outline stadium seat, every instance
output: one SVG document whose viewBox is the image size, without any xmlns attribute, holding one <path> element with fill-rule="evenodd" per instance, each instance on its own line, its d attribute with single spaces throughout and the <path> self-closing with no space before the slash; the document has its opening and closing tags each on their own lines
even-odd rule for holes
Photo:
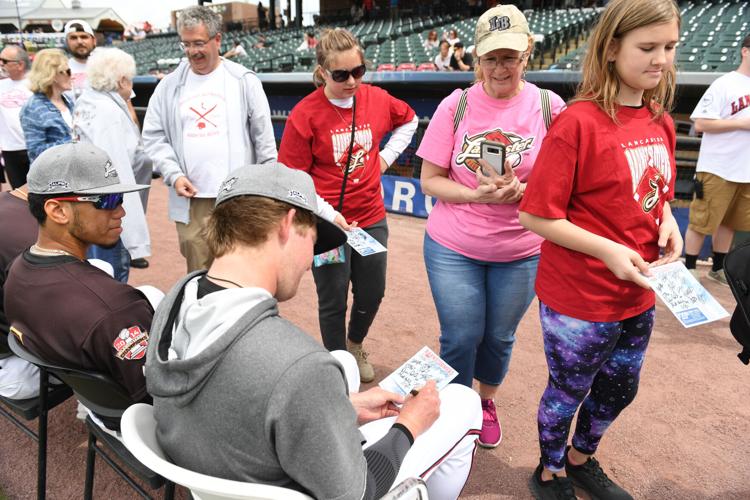
<svg viewBox="0 0 750 500">
<path fill-rule="evenodd" d="M 396 71 L 416 71 L 417 67 L 414 63 L 401 63 L 396 67 Z"/>
<path fill-rule="evenodd" d="M 47 362 L 28 352 L 13 336 L 9 336 L 8 343 L 12 352 L 21 358 L 39 367 L 41 372 L 49 372 L 67 384 L 82 404 L 104 419 L 119 419 L 125 410 L 131 403 L 130 397 L 109 377 L 101 373 L 64 367 Z M 84 489 L 84 500 L 93 499 L 93 487 L 95 468 L 95 458 L 98 454 L 106 463 L 142 497 L 150 498 L 149 494 L 129 476 L 125 469 L 110 457 L 104 449 L 97 444 L 97 439 L 105 444 L 108 450 L 116 456 L 132 472 L 152 489 L 164 487 L 164 499 L 171 500 L 174 496 L 174 484 L 145 467 L 127 451 L 118 438 L 101 427 L 88 415 L 86 422 L 88 433 L 88 444 L 86 470 Z"/>
<path fill-rule="evenodd" d="M 417 71 L 436 71 L 436 66 L 433 64 L 435 63 L 427 62 L 426 63 L 422 63 L 417 67 Z"/>
<path fill-rule="evenodd" d="M 48 411 L 62 403 L 72 396 L 73 392 L 66 384 L 49 384 L 49 373 L 44 367 L 37 365 L 39 369 L 39 397 L 20 400 L 0 397 L 0 414 L 32 439 L 37 442 L 37 498 L 43 500 L 46 496 L 47 433 Z M 38 419 L 37 431 L 35 432 L 21 421 L 18 416 L 27 421 Z M 3 345 L 0 349 L 5 356 L 12 352 Z M 8 335 L 8 343 L 16 341 L 14 335 Z"/>
<path fill-rule="evenodd" d="M 386 63 L 378 65 L 377 70 L 379 72 L 389 71 L 393 71 L 396 69 L 395 68 L 394 64 Z"/>
</svg>

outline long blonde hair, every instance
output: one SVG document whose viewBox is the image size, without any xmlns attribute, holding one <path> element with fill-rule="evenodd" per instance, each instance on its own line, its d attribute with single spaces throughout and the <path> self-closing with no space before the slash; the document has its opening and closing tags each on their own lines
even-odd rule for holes
<svg viewBox="0 0 750 500">
<path fill-rule="evenodd" d="M 620 78 L 613 63 L 607 61 L 608 56 L 614 48 L 614 43 L 632 30 L 650 25 L 668 23 L 676 19 L 680 26 L 680 15 L 679 8 L 673 0 L 611 0 L 602 14 L 589 39 L 589 47 L 583 62 L 582 71 L 582 78 L 573 101 L 592 101 L 599 107 L 616 123 L 616 101 L 620 88 Z M 644 92 L 643 99 L 657 119 L 672 108 L 675 95 L 676 79 L 676 70 L 673 64 L 663 75 L 657 86 Z"/>
<path fill-rule="evenodd" d="M 365 64 L 365 57 L 364 52 L 356 37 L 350 32 L 343 28 L 335 28 L 333 29 L 327 29 L 323 31 L 316 47 L 316 55 L 317 65 L 313 73 L 313 80 L 316 87 L 324 85 L 325 81 L 322 76 L 322 72 L 327 69 L 334 57 L 339 53 L 356 48 L 360 55 L 363 64 Z"/>
<path fill-rule="evenodd" d="M 68 59 L 63 51 L 59 49 L 43 49 L 37 53 L 32 64 L 28 77 L 30 90 L 35 93 L 42 93 L 51 98 L 54 80 L 58 72 L 63 68 L 69 68 Z"/>
</svg>

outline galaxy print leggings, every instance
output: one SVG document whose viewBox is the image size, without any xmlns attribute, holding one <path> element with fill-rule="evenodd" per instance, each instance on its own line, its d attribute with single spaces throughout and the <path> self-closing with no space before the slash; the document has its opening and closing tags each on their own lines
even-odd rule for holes
<svg viewBox="0 0 750 500">
<path fill-rule="evenodd" d="M 580 405 L 580 410 L 572 443 L 577 450 L 586 454 L 594 454 L 605 431 L 625 407 L 632 402 L 637 392 L 640 371 L 654 322 L 654 307 L 634 317 L 615 322 L 590 322 L 562 315 L 540 302 L 540 317 L 549 372 L 548 385 L 542 396 L 538 412 L 538 426 L 542 464 L 552 471 L 561 471 L 564 467 L 567 439 L 573 417 Z"/>
</svg>

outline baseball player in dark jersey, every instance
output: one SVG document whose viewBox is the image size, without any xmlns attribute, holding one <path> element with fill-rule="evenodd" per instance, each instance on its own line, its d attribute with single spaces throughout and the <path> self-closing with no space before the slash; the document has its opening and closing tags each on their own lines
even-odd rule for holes
<svg viewBox="0 0 750 500">
<path fill-rule="evenodd" d="M 39 225 L 37 241 L 15 261 L 9 270 L 5 286 L 5 309 L 11 332 L 32 353 L 49 362 L 101 372 L 109 375 L 123 387 L 135 402 L 148 400 L 143 372 L 149 330 L 154 311 L 146 297 L 137 289 L 117 281 L 84 259 L 89 245 L 109 246 L 118 241 L 125 212 L 122 207 L 123 193 L 144 190 L 149 186 L 121 184 L 107 154 L 91 144 L 70 143 L 48 149 L 33 162 L 28 177 L 28 197 L 29 209 Z M 119 422 L 104 421 L 108 428 L 117 428 Z"/>
</svg>

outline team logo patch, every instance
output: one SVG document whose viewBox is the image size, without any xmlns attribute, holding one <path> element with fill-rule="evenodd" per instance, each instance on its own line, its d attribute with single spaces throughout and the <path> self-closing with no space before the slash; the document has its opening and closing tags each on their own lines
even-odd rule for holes
<svg viewBox="0 0 750 500">
<path fill-rule="evenodd" d="M 137 360 L 141 359 L 145 356 L 148 343 L 148 332 L 144 331 L 138 326 L 133 326 L 122 330 L 112 343 L 116 353 L 115 356 L 121 360 Z"/>
<path fill-rule="evenodd" d="M 488 141 L 500 143 L 506 145 L 506 159 L 510 161 L 513 168 L 521 164 L 523 153 L 531 149 L 534 143 L 535 137 L 525 138 L 510 132 L 505 132 L 498 128 L 493 130 L 483 132 L 470 136 L 464 135 L 461 151 L 456 157 L 456 164 L 460 166 L 462 165 L 474 173 L 479 167 L 479 160 L 481 156 L 481 146 L 483 142 Z"/>
<path fill-rule="evenodd" d="M 654 137 L 644 139 L 634 140 L 621 144 L 630 170 L 633 189 L 633 198 L 639 205 L 644 213 L 649 214 L 658 222 L 661 218 L 664 196 L 668 193 L 672 173 L 670 155 L 662 137 Z"/>
<path fill-rule="evenodd" d="M 111 162 L 109 160 L 105 163 L 104 168 L 105 169 L 104 176 L 106 178 L 114 178 L 118 177 L 117 171 L 116 170 L 113 166 Z"/>
<path fill-rule="evenodd" d="M 47 191 L 53 191 L 61 189 L 69 189 L 69 183 L 66 181 L 62 180 L 59 180 L 55 181 L 51 181 L 48 185 Z"/>
<path fill-rule="evenodd" d="M 306 205 L 308 204 L 308 201 L 306 196 L 302 193 L 297 190 L 289 190 L 287 197 L 290 199 L 295 199 L 300 201 Z"/>
<path fill-rule="evenodd" d="M 354 146 L 352 146 L 352 154 L 350 162 L 346 166 L 351 140 L 351 128 L 344 128 L 331 131 L 331 137 L 333 149 L 333 160 L 344 174 L 346 168 L 351 175 L 356 169 L 364 167 L 369 158 L 369 151 L 372 150 L 373 144 L 372 131 L 369 124 L 355 126 Z"/>
<path fill-rule="evenodd" d="M 223 191 L 228 192 L 232 190 L 235 183 L 236 183 L 238 179 L 237 177 L 233 177 L 228 179 L 224 182 L 220 188 L 220 192 Z"/>
</svg>

